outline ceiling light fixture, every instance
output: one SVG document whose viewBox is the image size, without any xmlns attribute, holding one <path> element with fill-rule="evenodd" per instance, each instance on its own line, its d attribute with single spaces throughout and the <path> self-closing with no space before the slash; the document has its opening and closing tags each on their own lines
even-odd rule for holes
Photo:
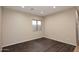
<svg viewBox="0 0 79 59">
<path fill-rule="evenodd" d="M 53 8 L 56 8 L 56 6 L 53 6 Z"/>
<path fill-rule="evenodd" d="M 23 8 L 24 8 L 24 6 L 20 6 Z"/>
</svg>

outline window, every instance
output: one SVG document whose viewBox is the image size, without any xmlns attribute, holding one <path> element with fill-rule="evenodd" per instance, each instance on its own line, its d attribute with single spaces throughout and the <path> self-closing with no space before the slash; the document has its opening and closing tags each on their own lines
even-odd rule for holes
<svg viewBox="0 0 79 59">
<path fill-rule="evenodd" d="M 36 20 L 32 20 L 32 24 L 33 30 L 34 31 L 38 30 L 36 28 L 37 24 Z"/>
<path fill-rule="evenodd" d="M 42 30 L 41 29 L 41 21 L 37 21 L 37 26 L 38 24 L 37 28 L 38 26 L 38 31 Z"/>
<path fill-rule="evenodd" d="M 32 23 L 33 31 L 41 31 L 41 21 L 39 20 L 32 20 Z"/>
</svg>

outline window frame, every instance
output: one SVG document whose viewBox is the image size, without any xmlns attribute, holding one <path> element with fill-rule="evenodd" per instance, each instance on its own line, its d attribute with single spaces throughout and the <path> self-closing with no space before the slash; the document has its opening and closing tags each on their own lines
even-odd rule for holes
<svg viewBox="0 0 79 59">
<path fill-rule="evenodd" d="M 41 20 L 33 19 L 32 20 L 32 21 L 36 21 L 35 30 L 33 27 L 34 26 L 32 22 L 32 27 L 32 28 L 34 32 L 38 31 L 42 31 L 42 21 Z M 41 22 L 40 29 L 39 28 L 38 20 L 39 21 Z"/>
</svg>

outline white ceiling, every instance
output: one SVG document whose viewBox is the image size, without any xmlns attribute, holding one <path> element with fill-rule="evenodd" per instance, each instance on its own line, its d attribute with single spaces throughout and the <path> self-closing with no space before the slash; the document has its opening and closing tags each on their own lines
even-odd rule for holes
<svg viewBox="0 0 79 59">
<path fill-rule="evenodd" d="M 44 16 L 52 14 L 57 12 L 62 11 L 69 8 L 72 8 L 72 6 L 56 6 L 56 8 L 53 8 L 53 6 L 24 6 L 24 8 L 21 7 L 23 6 L 6 6 L 3 8 L 8 8 L 13 9 L 19 11 L 28 13 L 40 16 Z"/>
</svg>

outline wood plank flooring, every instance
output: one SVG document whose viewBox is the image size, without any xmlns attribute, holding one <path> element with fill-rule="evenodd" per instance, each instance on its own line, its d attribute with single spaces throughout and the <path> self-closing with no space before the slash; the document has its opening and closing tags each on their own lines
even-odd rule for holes
<svg viewBox="0 0 79 59">
<path fill-rule="evenodd" d="M 73 52 L 75 47 L 75 46 L 67 44 L 60 42 L 56 41 L 46 38 L 41 38 L 33 40 L 30 41 L 17 44 L 5 47 L 3 47 L 2 52 Z"/>
</svg>

